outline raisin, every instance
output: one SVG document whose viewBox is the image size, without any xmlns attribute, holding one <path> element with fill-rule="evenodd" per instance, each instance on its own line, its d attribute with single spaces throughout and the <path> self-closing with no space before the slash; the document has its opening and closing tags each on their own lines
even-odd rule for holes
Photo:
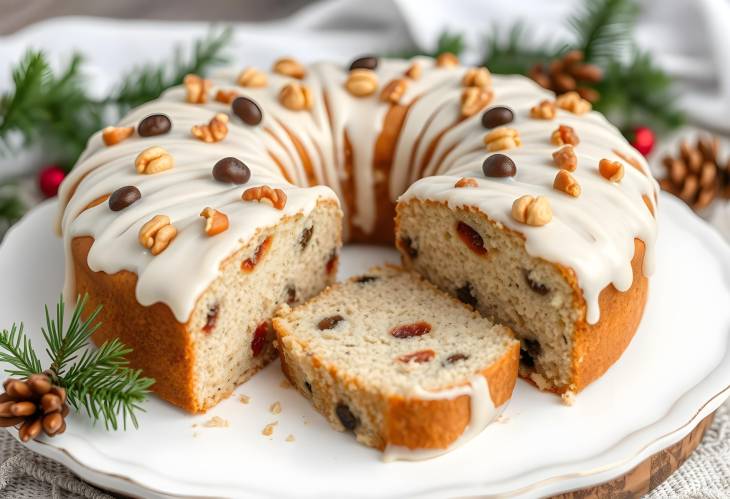
<svg viewBox="0 0 730 499">
<path fill-rule="evenodd" d="M 361 284 L 372 282 L 378 279 L 378 277 L 376 276 L 364 275 L 365 276 L 360 276 L 356 278 L 355 277 L 355 282 Z"/>
<path fill-rule="evenodd" d="M 306 227 L 302 232 L 299 239 L 299 244 L 302 251 L 306 249 L 312 237 L 313 231 L 313 227 Z"/>
<path fill-rule="evenodd" d="M 444 366 L 451 365 L 455 363 L 460 361 L 469 359 L 470 357 L 471 356 L 461 353 L 455 353 L 446 358 L 444 362 L 441 364 Z"/>
<path fill-rule="evenodd" d="M 479 233 L 466 223 L 460 221 L 457 226 L 457 232 L 462 241 L 475 253 L 481 256 L 486 255 L 487 250 L 484 246 L 484 241 Z"/>
<path fill-rule="evenodd" d="M 254 357 L 258 356 L 263 350 L 265 345 L 269 327 L 268 326 L 267 322 L 263 322 L 255 329 L 251 343 L 251 347 L 252 351 Z"/>
<path fill-rule="evenodd" d="M 531 278 L 528 271 L 524 269 L 523 274 L 526 282 L 532 291 L 540 295 L 545 295 L 549 293 L 550 289 L 545 285 L 535 281 Z"/>
<path fill-rule="evenodd" d="M 352 431 L 356 429 L 359 424 L 359 420 L 351 411 L 348 406 L 343 403 L 339 403 L 336 407 L 336 413 L 338 418 L 341 423 L 347 430 Z"/>
<path fill-rule="evenodd" d="M 296 301 L 296 290 L 295 286 L 291 285 L 286 288 L 286 303 L 290 305 L 294 304 Z"/>
<path fill-rule="evenodd" d="M 530 368 L 534 368 L 535 362 L 534 363 L 535 358 L 539 356 L 542 352 L 540 343 L 537 340 L 525 339 L 522 342 L 520 354 L 520 362 L 525 366 Z"/>
<path fill-rule="evenodd" d="M 390 334 L 395 337 L 401 339 L 424 335 L 430 332 L 432 328 L 432 326 L 426 322 L 420 321 L 419 322 L 397 326 L 390 330 Z"/>
<path fill-rule="evenodd" d="M 456 290 L 456 295 L 459 300 L 464 303 L 472 307 L 476 308 L 478 301 L 474 294 L 473 289 L 471 283 L 467 282 L 464 286 L 461 287 Z"/>
<path fill-rule="evenodd" d="M 327 274 L 331 274 L 337 269 L 338 257 L 337 251 L 333 250 L 330 255 L 326 263 L 325 269 Z"/>
<path fill-rule="evenodd" d="M 241 267 L 242 271 L 249 273 L 253 271 L 255 267 L 261 259 L 268 251 L 272 243 L 272 236 L 269 236 L 257 247 L 252 257 L 247 259 L 242 262 Z"/>
<path fill-rule="evenodd" d="M 412 259 L 417 258 L 418 254 L 418 250 L 414 246 L 412 239 L 407 236 L 403 236 L 405 237 L 400 238 L 399 243 L 400 249 L 408 255 Z"/>
<path fill-rule="evenodd" d="M 312 392 L 312 388 L 311 384 L 307 381 L 305 381 L 304 384 L 305 389 L 311 394 Z"/>
<path fill-rule="evenodd" d="M 430 349 L 418 351 L 398 356 L 397 360 L 404 363 L 414 362 L 417 363 L 423 363 L 431 361 L 435 357 L 436 353 Z"/>
<path fill-rule="evenodd" d="M 323 318 L 318 324 L 318 328 L 321 330 L 327 330 L 332 329 L 337 326 L 337 324 L 344 320 L 343 316 L 339 314 Z"/>
<path fill-rule="evenodd" d="M 210 333 L 215 327 L 217 321 L 219 308 L 218 304 L 213 304 L 215 305 L 210 306 L 208 310 L 206 318 L 206 322 L 202 329 L 206 333 Z"/>
</svg>

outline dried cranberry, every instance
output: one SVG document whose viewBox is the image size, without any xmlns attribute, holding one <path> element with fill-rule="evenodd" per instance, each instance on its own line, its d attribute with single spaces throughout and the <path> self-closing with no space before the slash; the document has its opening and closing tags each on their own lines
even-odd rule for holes
<svg viewBox="0 0 730 499">
<path fill-rule="evenodd" d="M 397 326 L 390 330 L 390 334 L 394 337 L 402 339 L 418 336 L 421 336 L 430 332 L 432 327 L 429 323 L 420 321 L 419 322 Z"/>
<path fill-rule="evenodd" d="M 336 407 L 336 413 L 338 418 L 341 423 L 347 430 L 354 431 L 359 424 L 359 420 L 354 415 L 351 411 L 348 406 L 343 403 L 339 403 Z"/>
<path fill-rule="evenodd" d="M 479 233 L 466 223 L 460 221 L 457 226 L 457 232 L 462 241 L 476 254 L 482 256 L 486 254 L 487 250 L 484 246 L 484 241 Z"/>
<path fill-rule="evenodd" d="M 313 232 L 313 227 L 306 227 L 302 232 L 299 239 L 299 244 L 302 250 L 303 251 L 308 245 L 311 239 Z"/>
<path fill-rule="evenodd" d="M 474 293 L 471 283 L 467 282 L 464 286 L 461 287 L 456 290 L 456 295 L 458 299 L 462 302 L 475 308 L 478 304 L 478 300 Z"/>
<path fill-rule="evenodd" d="M 365 276 L 360 276 L 356 278 L 355 277 L 355 282 L 361 284 L 363 284 L 371 282 L 377 280 L 378 278 L 377 276 L 363 275 Z"/>
<path fill-rule="evenodd" d="M 540 295 L 545 295 L 549 293 L 550 289 L 545 285 L 533 280 L 530 276 L 528 271 L 524 269 L 523 274 L 526 282 L 532 291 Z"/>
<path fill-rule="evenodd" d="M 256 249 L 253 256 L 247 259 L 242 262 L 241 267 L 242 271 L 249 273 L 253 271 L 257 264 L 265 255 L 268 251 L 272 243 L 272 236 L 268 236 Z"/>
<path fill-rule="evenodd" d="M 399 245 L 402 251 L 406 253 L 411 259 L 417 258 L 418 254 L 418 250 L 414 246 L 412 239 L 407 236 L 405 236 L 399 239 Z"/>
<path fill-rule="evenodd" d="M 215 327 L 217 321 L 219 308 L 218 304 L 213 304 L 215 305 L 210 306 L 208 310 L 206 318 L 206 322 L 202 329 L 206 333 L 210 333 Z"/>
<path fill-rule="evenodd" d="M 462 353 L 455 353 L 446 358 L 442 365 L 447 366 L 463 360 L 466 360 L 470 358 L 470 356 Z"/>
<path fill-rule="evenodd" d="M 318 324 L 318 328 L 321 330 L 327 330 L 332 329 L 337 326 L 340 322 L 344 320 L 343 316 L 339 314 L 323 318 Z"/>
<path fill-rule="evenodd" d="M 333 250 L 331 253 L 329 258 L 326 263 L 325 269 L 327 274 L 332 274 L 337 268 L 338 259 L 338 255 L 336 250 Z"/>
<path fill-rule="evenodd" d="M 269 328 L 267 322 L 262 322 L 256 329 L 254 333 L 252 338 L 251 345 L 252 352 L 254 357 L 258 356 L 263 350 L 266 344 L 266 340 Z"/>
<path fill-rule="evenodd" d="M 436 353 L 430 349 L 418 351 L 398 356 L 397 359 L 398 361 L 406 363 L 412 362 L 419 363 L 423 363 L 431 361 L 435 357 Z"/>
</svg>

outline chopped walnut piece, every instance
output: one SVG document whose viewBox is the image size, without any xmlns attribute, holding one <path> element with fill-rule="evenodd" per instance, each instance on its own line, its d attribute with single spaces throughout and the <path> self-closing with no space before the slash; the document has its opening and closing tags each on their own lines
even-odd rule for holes
<svg viewBox="0 0 730 499">
<path fill-rule="evenodd" d="M 552 210 L 548 199 L 542 196 L 534 197 L 529 195 L 525 195 L 515 200 L 512 207 L 512 216 L 518 222 L 533 226 L 544 226 L 552 220 Z"/>
<path fill-rule="evenodd" d="M 560 108 L 575 114 L 583 114 L 591 111 L 592 105 L 588 100 L 584 99 L 576 91 L 572 91 L 563 94 L 557 97 L 555 103 Z"/>
<path fill-rule="evenodd" d="M 374 71 L 367 69 L 355 69 L 349 72 L 348 78 L 345 84 L 346 89 L 353 95 L 357 97 L 363 97 L 371 95 L 376 92 L 378 86 L 378 82 L 376 74 Z"/>
<path fill-rule="evenodd" d="M 209 143 L 219 142 L 227 136 L 228 130 L 227 124 L 229 120 L 228 116 L 224 113 L 218 113 L 210 120 L 208 124 L 200 125 L 195 125 L 190 129 L 193 136 L 204 142 Z"/>
<path fill-rule="evenodd" d="M 489 104 L 493 97 L 493 93 L 490 89 L 473 86 L 463 88 L 461 96 L 461 116 L 467 118 L 476 114 Z"/>
<path fill-rule="evenodd" d="M 231 104 L 236 97 L 238 97 L 238 93 L 234 90 L 226 90 L 220 89 L 216 91 L 215 100 L 225 104 Z"/>
<path fill-rule="evenodd" d="M 465 73 L 462 79 L 463 86 L 468 87 L 473 86 L 481 88 L 487 88 L 491 86 L 492 80 L 491 74 L 486 67 L 475 67 L 473 68 L 469 68 Z"/>
<path fill-rule="evenodd" d="M 292 82 L 285 85 L 281 90 L 278 97 L 281 104 L 288 109 L 294 111 L 299 111 L 311 109 L 313 105 L 313 98 L 311 90 L 306 86 L 296 82 Z"/>
<path fill-rule="evenodd" d="M 172 168 L 174 164 L 173 158 L 163 147 L 153 146 L 142 151 L 135 159 L 135 167 L 137 172 L 141 174 L 155 174 Z"/>
<path fill-rule="evenodd" d="M 168 216 L 164 215 L 157 215 L 142 226 L 139 232 L 138 239 L 141 245 L 149 250 L 154 257 L 165 250 L 176 236 L 177 232 L 176 228 L 172 225 Z"/>
<path fill-rule="evenodd" d="M 485 135 L 484 140 L 487 150 L 491 152 L 494 151 L 505 150 L 519 147 L 522 145 L 519 133 L 516 129 L 507 127 L 499 127 L 494 129 Z"/>
<path fill-rule="evenodd" d="M 569 145 L 565 145 L 565 146 L 556 151 L 552 153 L 552 156 L 556 166 L 564 170 L 575 171 L 577 167 L 577 158 L 574 151 L 573 146 Z"/>
<path fill-rule="evenodd" d="M 209 93 L 211 86 L 211 81 L 194 74 L 187 74 L 183 81 L 186 91 L 186 102 L 197 104 L 202 104 L 207 102 Z"/>
<path fill-rule="evenodd" d="M 624 175 L 624 169 L 623 164 L 617 161 L 613 161 L 604 158 L 600 160 L 599 165 L 599 172 L 601 176 L 608 180 L 612 182 L 620 182 Z"/>
<path fill-rule="evenodd" d="M 454 54 L 450 52 L 445 52 L 441 54 L 436 58 L 436 67 L 453 67 L 459 65 L 459 61 L 458 57 Z"/>
<path fill-rule="evenodd" d="M 254 67 L 248 67 L 241 72 L 238 77 L 237 80 L 238 85 L 245 87 L 259 88 L 267 86 L 267 74 Z"/>
<path fill-rule="evenodd" d="M 547 100 L 543 100 L 538 104 L 532 107 L 530 111 L 530 118 L 537 119 L 550 120 L 556 117 L 556 110 L 555 103 L 551 101 Z"/>
<path fill-rule="evenodd" d="M 562 145 L 567 144 L 575 146 L 579 144 L 579 140 L 578 136 L 573 128 L 569 126 L 565 125 L 560 125 L 552 134 L 550 139 L 552 144 L 557 145 Z"/>
<path fill-rule="evenodd" d="M 455 183 L 454 188 L 478 187 L 478 183 L 476 179 L 468 177 L 463 177 L 465 178 L 461 178 Z"/>
<path fill-rule="evenodd" d="M 103 129 L 102 134 L 102 138 L 106 146 L 111 146 L 117 144 L 125 140 L 130 137 L 134 134 L 134 127 L 114 127 L 110 126 Z"/>
<path fill-rule="evenodd" d="M 276 61 L 273 66 L 272 71 L 276 73 L 298 79 L 303 79 L 306 75 L 306 68 L 298 61 L 292 58 L 285 57 Z"/>
<path fill-rule="evenodd" d="M 223 232 L 228 229 L 229 223 L 227 215 L 220 211 L 210 207 L 206 207 L 199 215 L 205 219 L 205 233 L 210 237 L 214 236 Z"/>
<path fill-rule="evenodd" d="M 405 72 L 405 76 L 413 80 L 418 80 L 421 76 L 422 72 L 422 68 L 420 62 L 413 62 Z"/>
<path fill-rule="evenodd" d="M 554 180 L 553 187 L 557 190 L 565 193 L 573 197 L 578 197 L 581 193 L 581 188 L 579 184 L 567 170 L 560 169 L 556 175 Z"/>
<path fill-rule="evenodd" d="M 283 210 L 286 204 L 287 197 L 283 190 L 277 188 L 275 189 L 267 185 L 263 185 L 247 189 L 242 195 L 242 199 L 245 201 L 253 201 L 264 202 L 279 210 Z"/>
</svg>

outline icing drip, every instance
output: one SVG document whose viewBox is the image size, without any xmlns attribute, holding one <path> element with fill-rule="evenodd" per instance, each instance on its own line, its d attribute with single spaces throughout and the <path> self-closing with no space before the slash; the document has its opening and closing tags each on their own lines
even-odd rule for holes
<svg viewBox="0 0 730 499">
<path fill-rule="evenodd" d="M 397 460 L 406 460 L 413 461 L 430 459 L 449 452 L 461 446 L 481 433 L 487 425 L 495 419 L 506 407 L 506 403 L 498 408 L 494 407 L 489 391 L 487 380 L 481 375 L 475 375 L 470 380 L 468 385 L 456 387 L 446 390 L 435 392 L 426 390 L 418 386 L 413 389 L 412 397 L 424 400 L 450 400 L 465 395 L 470 396 L 470 421 L 461 436 L 445 449 L 413 449 L 388 444 L 383 454 L 383 461 L 390 462 Z"/>
<path fill-rule="evenodd" d="M 74 291 L 70 243 L 75 236 L 92 236 L 95 241 L 87 259 L 92 270 L 112 273 L 127 269 L 138 274 L 137 300 L 146 305 L 160 301 L 168 304 L 180 322 L 186 321 L 199 294 L 215 279 L 221 262 L 256 233 L 257 229 L 278 223 L 282 217 L 309 213 L 320 199 L 342 199 L 347 185 L 352 187 L 349 221 L 367 235 L 375 229 L 379 199 L 374 196 L 378 182 L 385 182 L 392 201 L 416 198 L 444 201 L 453 207 L 473 205 L 497 221 L 524 234 L 528 253 L 573 268 L 586 299 L 588 323 L 599 320 L 598 295 L 609 283 L 623 291 L 631 286 L 634 238 L 640 238 L 647 246 L 643 273 L 651 274 L 656 226 L 641 196 L 653 200 L 657 186 L 641 156 L 633 151 L 617 130 L 596 112 L 578 116 L 559 110 L 555 120 L 529 119 L 529 108 L 552 95 L 522 76 L 493 76 L 494 99 L 488 106 L 508 106 L 515 111 L 515 120 L 509 126 L 518 130 L 524 146 L 505 152 L 517 163 L 517 176 L 511 179 L 486 179 L 481 172 L 481 163 L 487 155 L 480 112 L 465 120 L 459 115 L 464 67 L 437 67 L 429 57 L 410 60 L 381 60 L 377 68 L 378 92 L 369 97 L 355 97 L 346 90 L 347 68 L 329 63 L 313 64 L 300 83 L 310 88 L 314 103 L 310 111 L 293 111 L 280 104 L 278 96 L 283 85 L 299 80 L 277 74 L 269 74 L 266 88 L 237 87 L 237 70 L 224 70 L 212 78 L 211 98 L 218 89 L 232 90 L 257 102 L 264 114 L 259 126 L 248 126 L 232 114 L 227 137 L 221 142 L 206 144 L 190 135 L 191 126 L 207 123 L 216 113 L 230 113 L 230 105 L 212 100 L 204 104 L 187 104 L 183 87 L 172 88 L 156 100 L 136 108 L 121 120 L 118 126 L 135 126 L 148 114 L 163 113 L 170 117 L 173 129 L 168 134 L 144 138 L 136 136 L 106 148 L 98 132 L 61 188 L 59 224 L 66 244 L 66 297 Z M 401 78 L 414 60 L 422 66 L 422 76 L 410 81 L 400 103 L 409 107 L 395 145 L 389 178 L 378 178 L 373 170 L 374 147 L 391 104 L 379 100 L 379 90 L 395 78 Z M 582 197 L 572 198 L 551 188 L 557 168 L 552 165 L 550 135 L 560 123 L 574 127 L 582 142 L 575 148 L 579 167 L 573 174 L 583 189 Z M 169 215 L 179 234 L 164 252 L 154 258 L 136 242 L 140 226 L 158 213 Z M 538 228 L 519 224 L 510 218 L 511 201 L 525 194 L 547 196 L 555 213 L 552 223 Z M 136 155 L 149 146 L 163 146 L 175 159 L 175 168 L 153 175 L 138 175 L 133 167 Z M 232 186 L 212 180 L 212 165 L 225 156 L 234 156 L 248 165 L 252 175 L 247 185 Z M 244 189 L 264 184 L 283 189 L 289 199 L 283 211 L 239 199 Z M 89 204 L 123 186 L 137 186 L 143 198 L 120 212 L 111 212 L 105 202 L 88 209 Z M 229 215 L 230 229 L 213 238 L 204 237 L 198 212 L 209 205 Z M 624 162 L 626 174 L 619 184 L 607 182 L 597 174 L 598 163 L 603 157 Z M 463 175 L 478 179 L 478 189 L 453 189 L 454 182 Z M 351 144 L 352 179 L 346 178 L 345 136 Z M 643 173 L 613 153 L 613 149 L 635 156 Z M 421 176 L 436 175 L 416 182 Z"/>
</svg>

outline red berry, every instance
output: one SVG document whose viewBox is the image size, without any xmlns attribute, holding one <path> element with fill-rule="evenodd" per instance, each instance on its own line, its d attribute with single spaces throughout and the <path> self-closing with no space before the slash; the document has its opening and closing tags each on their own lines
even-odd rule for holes
<svg viewBox="0 0 730 499">
<path fill-rule="evenodd" d="M 251 344 L 252 353 L 254 357 L 258 356 L 263 350 L 265 345 L 268 331 L 268 325 L 266 322 L 262 322 L 255 330 Z"/>
<path fill-rule="evenodd" d="M 637 127 L 634 131 L 634 137 L 631 145 L 636 148 L 642 155 L 647 156 L 651 153 L 655 144 L 655 134 L 649 127 Z"/>
<path fill-rule="evenodd" d="M 38 182 L 39 188 L 45 197 L 49 198 L 57 195 L 59 187 L 66 174 L 64 170 L 55 165 L 51 165 L 42 169 L 38 174 Z"/>
</svg>

